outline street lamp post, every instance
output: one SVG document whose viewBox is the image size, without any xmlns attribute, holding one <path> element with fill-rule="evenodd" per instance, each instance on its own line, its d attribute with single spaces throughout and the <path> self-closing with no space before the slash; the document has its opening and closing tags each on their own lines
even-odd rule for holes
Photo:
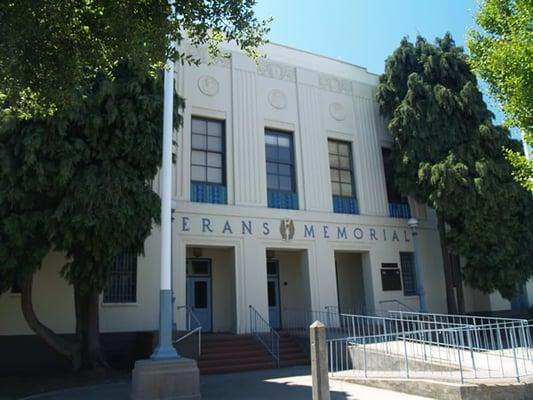
<svg viewBox="0 0 533 400">
<path fill-rule="evenodd" d="M 419 258 L 418 241 L 418 234 L 417 230 L 418 224 L 418 220 L 415 218 L 410 218 L 407 223 L 411 229 L 413 241 L 414 253 L 415 273 L 416 277 L 417 291 L 419 299 L 420 312 L 426 313 L 428 311 L 426 301 L 421 269 Z"/>
</svg>

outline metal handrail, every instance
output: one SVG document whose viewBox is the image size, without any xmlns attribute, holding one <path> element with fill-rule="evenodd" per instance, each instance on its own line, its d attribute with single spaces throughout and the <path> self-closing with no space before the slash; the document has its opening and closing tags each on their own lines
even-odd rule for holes
<svg viewBox="0 0 533 400">
<path fill-rule="evenodd" d="M 188 337 L 196 333 L 198 334 L 198 356 L 202 355 L 201 354 L 202 330 L 201 323 L 190 306 L 186 305 L 177 306 L 177 310 L 184 309 L 186 310 L 186 317 L 187 321 L 186 328 L 188 332 L 184 335 L 172 342 L 176 344 Z M 198 327 L 191 329 L 193 319 L 197 326 Z"/>
<path fill-rule="evenodd" d="M 272 356 L 274 364 L 278 367 L 280 362 L 279 345 L 280 336 L 269 323 L 261 315 L 252 305 L 249 305 L 250 315 L 250 329 L 251 333 L 266 349 Z M 266 340 L 260 335 L 265 334 L 270 337 Z"/>
<path fill-rule="evenodd" d="M 327 338 L 329 355 L 329 367 L 331 373 L 341 373 L 350 375 L 395 376 L 403 369 L 407 378 L 441 376 L 446 379 L 465 381 L 493 378 L 513 379 L 520 383 L 521 377 L 532 375 L 533 367 L 531 337 L 527 320 L 505 318 L 394 311 L 390 311 L 388 317 L 383 317 L 339 314 L 339 325 L 349 327 L 344 338 L 331 336 Z M 376 360 L 380 363 L 380 368 L 375 370 Z"/>
<path fill-rule="evenodd" d="M 392 303 L 398 304 L 399 305 L 407 309 L 407 310 L 413 312 L 417 312 L 413 308 L 400 301 L 396 299 L 392 299 L 388 300 L 383 300 L 379 301 L 379 304 Z"/>
<path fill-rule="evenodd" d="M 365 303 L 357 303 L 349 307 L 342 307 L 329 305 L 324 307 L 325 311 L 329 313 L 347 313 L 361 315 L 366 315 L 367 312 Z"/>
</svg>

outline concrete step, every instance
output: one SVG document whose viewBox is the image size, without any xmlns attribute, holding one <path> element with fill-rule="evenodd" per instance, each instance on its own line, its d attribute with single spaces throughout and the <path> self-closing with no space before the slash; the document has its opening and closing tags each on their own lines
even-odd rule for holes
<svg viewBox="0 0 533 400">
<path fill-rule="evenodd" d="M 240 346 L 226 346 L 222 345 L 212 346 L 202 346 L 202 354 L 230 354 L 242 352 L 252 351 L 264 348 L 258 343 L 254 343 Z"/>
<path fill-rule="evenodd" d="M 272 364 L 272 357 L 269 355 L 263 355 L 265 356 L 243 357 L 222 360 L 201 360 L 197 363 L 200 369 L 212 367 L 227 366 L 246 365 L 258 363 L 268 363 Z"/>
<path fill-rule="evenodd" d="M 274 367 L 272 356 L 256 338 L 250 335 L 211 334 L 205 335 L 202 339 L 202 353 L 198 365 L 202 374 L 210 374 L 241 371 L 270 368 Z M 280 336 L 279 344 L 280 366 L 308 365 L 309 361 L 308 357 L 302 350 L 298 343 L 289 336 L 285 334 Z"/>
<path fill-rule="evenodd" d="M 243 364 L 239 365 L 225 366 L 211 367 L 200 369 L 200 373 L 205 375 L 206 374 L 210 374 L 225 373 L 234 372 L 255 370 L 264 369 L 268 369 L 273 368 L 273 364 L 271 360 L 270 362 L 259 363 Z"/>
<path fill-rule="evenodd" d="M 238 355 L 244 357 L 262 356 L 266 353 L 264 348 L 259 349 L 255 348 L 253 349 L 236 352 L 227 353 L 229 352 L 203 352 L 200 358 L 202 360 L 223 360 L 230 357 L 234 357 L 234 355 Z"/>
</svg>

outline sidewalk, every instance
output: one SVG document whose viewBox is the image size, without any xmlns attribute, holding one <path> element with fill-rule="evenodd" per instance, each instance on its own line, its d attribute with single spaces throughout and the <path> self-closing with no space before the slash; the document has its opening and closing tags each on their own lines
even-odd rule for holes
<svg viewBox="0 0 533 400">
<path fill-rule="evenodd" d="M 201 376 L 201 383 L 202 400 L 310 400 L 312 395 L 311 390 L 311 378 L 309 374 L 309 368 L 296 367 L 291 368 L 267 370 L 228 374 Z M 68 390 L 42 395 L 27 397 L 26 400 L 102 400 L 106 399 L 121 400 L 129 400 L 130 382 L 123 382 Z M 330 381 L 330 387 L 332 400 L 423 400 L 427 398 L 358 385 L 344 382 Z"/>
</svg>

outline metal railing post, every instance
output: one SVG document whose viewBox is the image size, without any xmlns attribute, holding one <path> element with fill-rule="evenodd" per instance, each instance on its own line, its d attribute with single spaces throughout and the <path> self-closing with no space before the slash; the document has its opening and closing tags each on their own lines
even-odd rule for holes
<svg viewBox="0 0 533 400">
<path fill-rule="evenodd" d="M 473 350 L 471 334 L 471 332 L 469 328 L 467 331 L 467 340 L 470 352 L 473 369 L 475 378 L 477 378 L 477 372 L 474 355 Z M 488 369 L 489 373 L 489 377 L 490 375 L 490 365 Z"/>
<path fill-rule="evenodd" d="M 514 327 L 512 327 L 511 344 L 513 355 L 513 360 L 515 365 L 516 377 L 517 382 L 520 383 L 520 375 L 519 368 L 516 355 L 516 336 Z"/>
<path fill-rule="evenodd" d="M 461 347 L 459 346 L 455 346 L 457 347 L 458 363 L 459 363 L 460 377 L 461 384 L 465 383 L 464 382 L 464 377 L 462 361 L 461 356 Z M 459 330 L 455 331 L 458 332 L 458 331 Z"/>
<path fill-rule="evenodd" d="M 405 337 L 405 335 L 402 335 L 403 342 L 404 346 L 404 355 L 406 372 L 406 376 L 409 380 L 409 371 L 408 362 L 407 347 Z"/>
<path fill-rule="evenodd" d="M 367 358 L 366 347 L 366 343 L 367 342 L 363 341 L 363 345 L 364 361 L 364 373 L 366 379 L 367 377 Z"/>
</svg>

